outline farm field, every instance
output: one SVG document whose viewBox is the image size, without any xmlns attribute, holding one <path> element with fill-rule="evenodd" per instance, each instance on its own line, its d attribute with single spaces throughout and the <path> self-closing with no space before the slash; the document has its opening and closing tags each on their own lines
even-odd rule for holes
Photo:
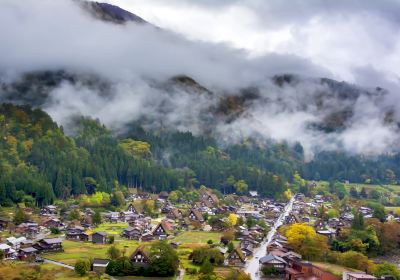
<svg viewBox="0 0 400 280">
<path fill-rule="evenodd" d="M 182 244 L 201 243 L 202 243 L 206 244 L 208 240 L 212 240 L 214 244 L 215 243 L 219 243 L 222 235 L 222 233 L 218 232 L 211 232 L 191 231 L 187 231 L 180 234 L 174 238 L 174 241 L 178 242 Z"/>
<path fill-rule="evenodd" d="M 94 232 L 101 231 L 105 232 L 110 235 L 120 235 L 123 231 L 125 229 L 128 227 L 128 223 L 102 223 L 93 229 L 86 231 L 87 234 L 91 234 Z"/>
<path fill-rule="evenodd" d="M 103 245 L 97 244 L 93 244 L 90 242 L 80 242 L 65 240 L 63 243 L 64 252 L 48 253 L 43 256 L 52 260 L 63 262 L 67 264 L 74 265 L 77 259 L 102 258 L 107 258 L 107 249 L 111 246 L 108 244 Z M 118 249 L 122 250 L 126 249 L 126 255 L 133 253 L 137 247 L 140 241 L 128 240 L 124 240 L 122 241 L 116 241 L 115 244 Z"/>
</svg>

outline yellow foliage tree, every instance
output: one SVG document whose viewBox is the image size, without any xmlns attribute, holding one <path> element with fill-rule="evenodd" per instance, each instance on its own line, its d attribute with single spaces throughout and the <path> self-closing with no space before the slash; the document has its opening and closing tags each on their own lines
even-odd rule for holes
<svg viewBox="0 0 400 280">
<path fill-rule="evenodd" d="M 233 213 L 232 213 L 230 214 L 229 214 L 228 218 L 228 222 L 231 227 L 234 227 L 237 223 L 237 215 Z"/>
<path fill-rule="evenodd" d="M 290 200 L 292 197 L 292 193 L 290 189 L 287 189 L 284 193 L 284 195 L 285 199 Z"/>
<path fill-rule="evenodd" d="M 150 144 L 146 142 L 142 141 L 138 141 L 131 139 L 125 139 L 120 142 L 119 146 L 128 154 L 134 157 L 148 158 L 152 157 L 151 156 Z"/>
<path fill-rule="evenodd" d="M 329 249 L 326 237 L 321 235 L 317 234 L 314 228 L 308 225 L 304 224 L 292 224 L 285 233 L 288 239 L 288 243 L 291 248 L 303 256 L 303 258 L 311 260 L 317 259 L 323 256 Z"/>
</svg>

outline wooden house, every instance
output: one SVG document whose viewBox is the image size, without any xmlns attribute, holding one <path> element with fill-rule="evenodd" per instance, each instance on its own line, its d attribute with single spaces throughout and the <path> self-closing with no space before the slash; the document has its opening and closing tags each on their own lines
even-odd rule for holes
<svg viewBox="0 0 400 280">
<path fill-rule="evenodd" d="M 109 259 L 105 259 L 95 258 L 92 260 L 91 267 L 91 271 L 99 272 L 100 273 L 104 273 L 106 269 L 107 266 L 111 260 Z"/>
<path fill-rule="evenodd" d="M 183 215 L 181 210 L 176 208 L 172 208 L 172 210 L 171 208 L 167 215 L 167 218 L 174 220 L 179 220 L 183 219 Z"/>
<path fill-rule="evenodd" d="M 137 214 L 142 214 L 142 211 L 139 210 L 137 206 L 132 203 L 131 202 L 128 206 L 126 211 L 129 212 Z"/>
<path fill-rule="evenodd" d="M 47 239 L 42 239 L 37 242 L 33 247 L 36 249 L 40 252 L 46 252 L 61 251 L 63 250 L 62 245 L 62 240 L 59 238 L 45 238 Z"/>
<path fill-rule="evenodd" d="M 259 262 L 262 267 L 266 267 L 273 268 L 279 273 L 283 274 L 287 265 L 287 262 L 282 258 L 278 256 L 271 254 L 269 254 L 259 259 Z"/>
<path fill-rule="evenodd" d="M 76 227 L 67 229 L 65 235 L 67 240 L 76 241 L 82 241 L 87 242 L 89 239 L 89 235 L 84 232 L 84 228 L 79 226 Z"/>
<path fill-rule="evenodd" d="M 106 232 L 98 231 L 100 232 L 96 232 L 91 235 L 93 245 L 94 244 L 106 244 L 108 236 Z"/>
<path fill-rule="evenodd" d="M 38 252 L 38 250 L 32 247 L 25 247 L 27 248 L 22 248 L 18 250 L 18 258 L 23 261 L 24 261 L 32 257 L 35 257 Z"/>
<path fill-rule="evenodd" d="M 8 226 L 10 222 L 9 219 L 2 217 L 0 217 L 0 230 L 4 230 L 7 229 Z"/>
<path fill-rule="evenodd" d="M 228 255 L 227 260 L 228 264 L 232 266 L 242 266 L 245 264 L 246 260 L 246 258 L 240 248 L 236 248 Z"/>
<path fill-rule="evenodd" d="M 134 267 L 148 267 L 150 264 L 150 260 L 149 255 L 146 249 L 145 245 L 141 245 L 137 247 L 137 248 L 132 254 L 130 258 L 131 262 Z"/>
<path fill-rule="evenodd" d="M 40 215 L 48 216 L 51 215 L 56 215 L 57 213 L 57 207 L 53 205 L 46 205 L 48 206 L 44 206 L 40 211 Z"/>
<path fill-rule="evenodd" d="M 190 209 L 188 216 L 189 220 L 192 221 L 196 221 L 200 223 L 203 223 L 204 222 L 204 218 L 202 214 L 201 214 L 199 210 L 195 209 Z"/>
<path fill-rule="evenodd" d="M 168 233 L 172 230 L 170 230 L 165 222 L 160 222 L 152 231 L 153 238 L 159 240 L 163 240 L 167 238 L 170 234 Z"/>
<path fill-rule="evenodd" d="M 126 238 L 130 240 L 139 240 L 142 234 L 142 228 L 141 228 L 137 226 L 133 227 L 129 226 L 129 227 L 125 229 L 121 235 L 121 236 Z"/>
</svg>

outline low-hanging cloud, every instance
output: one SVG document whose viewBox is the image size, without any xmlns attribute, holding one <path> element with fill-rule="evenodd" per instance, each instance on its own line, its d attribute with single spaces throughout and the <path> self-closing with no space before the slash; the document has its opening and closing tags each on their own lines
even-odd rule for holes
<svg viewBox="0 0 400 280">
<path fill-rule="evenodd" d="M 139 119 L 146 127 L 153 128 L 165 127 L 184 131 L 189 130 L 196 134 L 212 133 L 224 142 L 236 142 L 250 137 L 302 143 L 309 155 L 316 151 L 341 149 L 355 153 L 376 154 L 397 150 L 399 111 L 393 100 L 397 100 L 395 91 L 398 87 L 398 82 L 384 78 L 387 72 L 372 67 L 362 67 L 356 64 L 350 71 L 354 80 L 370 87 L 374 87 L 370 77 L 375 76 L 380 85 L 387 86 L 391 93 L 386 93 L 373 89 L 369 91 L 349 86 L 349 90 L 340 88 L 340 84 L 333 87 L 309 77 L 336 77 L 329 69 L 306 56 L 299 56 L 292 53 L 267 52 L 261 56 L 250 56 L 247 50 L 235 49 L 224 43 L 211 43 L 189 40 L 180 35 L 148 25 L 138 25 L 134 23 L 119 25 L 108 23 L 92 18 L 73 1 L 65 0 L 5 0 L 0 11 L 0 31 L 5 39 L 0 46 L 0 71 L 4 76 L 17 81 L 22 73 L 45 70 L 64 70 L 78 76 L 93 75 L 108 85 L 107 93 L 79 81 L 62 83 L 50 92 L 48 97 L 41 105 L 59 124 L 68 125 L 72 117 L 82 115 L 94 117 L 116 131 L 122 131 L 126 125 Z M 257 88 L 256 97 L 238 105 L 241 109 L 229 120 L 218 111 L 222 101 L 231 96 L 239 96 L 250 87 Z M 176 75 L 187 75 L 209 89 L 213 93 L 199 92 L 195 87 L 172 84 L 167 81 Z M 301 75 L 299 81 L 280 85 L 269 78 L 280 73 L 291 73 Z M 339 122 L 339 128 L 328 133 L 318 126 Z M 338 95 L 348 92 L 352 96 L 344 98 Z M 393 116 L 393 121 L 387 121 L 389 115 Z M 6 94 L 0 91 L 0 98 Z"/>
</svg>

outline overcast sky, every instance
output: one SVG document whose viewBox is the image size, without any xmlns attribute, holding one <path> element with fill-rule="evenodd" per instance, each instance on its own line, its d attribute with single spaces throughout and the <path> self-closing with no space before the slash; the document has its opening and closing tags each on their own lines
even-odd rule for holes
<svg viewBox="0 0 400 280">
<path fill-rule="evenodd" d="M 106 1 L 124 8 L 163 28 L 169 29 L 182 34 L 191 39 L 211 42 L 226 43 L 236 48 L 245 49 L 250 56 L 261 56 L 269 53 L 290 54 L 297 55 L 331 71 L 333 78 L 359 83 L 368 86 L 380 86 L 395 88 L 399 82 L 400 56 L 400 13 L 400 1 L 394 0 L 327 0 L 292 0 L 288 1 L 274 0 L 216 0 L 108 0 Z"/>
<path fill-rule="evenodd" d="M 129 10 L 164 30 L 129 22 L 125 26 L 97 20 L 71 0 L 3 0 L 0 12 L 0 33 L 4 39 L 0 45 L 0 82 L 18 79 L 21 73 L 40 70 L 64 70 L 76 74 L 82 79 L 92 74 L 109 83 L 110 91 L 106 94 L 80 83 L 63 83 L 50 93 L 43 108 L 60 124 L 67 125 L 71 117 L 82 115 L 94 117 L 109 127 L 119 129 L 134 120 L 147 119 L 150 126 L 162 126 L 200 134 L 212 123 L 215 134 L 231 137 L 226 141 L 236 141 L 254 136 L 302 143 L 307 152 L 317 149 L 344 149 L 351 152 L 373 154 L 390 151 L 400 143 L 400 102 L 399 80 L 400 58 L 400 0 L 247 0 L 103 0 Z M 365 94 L 351 98 L 337 98 L 334 92 L 314 80 L 304 79 L 302 83 L 282 88 L 271 82 L 269 77 L 287 73 L 298 74 L 302 77 L 325 77 L 348 81 L 363 86 L 380 86 L 389 90 L 388 94 Z M 237 120 L 227 123 L 223 118 L 210 120 L 210 109 L 217 108 L 222 96 L 238 93 L 240 88 L 256 86 L 260 95 Z M 352 116 L 346 122 L 346 128 L 328 135 L 314 129 L 312 125 L 328 118 L 344 108 L 352 108 Z M 187 75 L 212 91 L 213 95 L 200 95 L 191 88 L 166 88 L 165 81 L 177 75 Z M 37 93 L 34 88 L 26 94 L 36 97 Z M 319 100 L 322 93 L 324 97 L 322 110 Z M 395 123 L 388 121 L 388 117 L 397 119 Z"/>
</svg>

